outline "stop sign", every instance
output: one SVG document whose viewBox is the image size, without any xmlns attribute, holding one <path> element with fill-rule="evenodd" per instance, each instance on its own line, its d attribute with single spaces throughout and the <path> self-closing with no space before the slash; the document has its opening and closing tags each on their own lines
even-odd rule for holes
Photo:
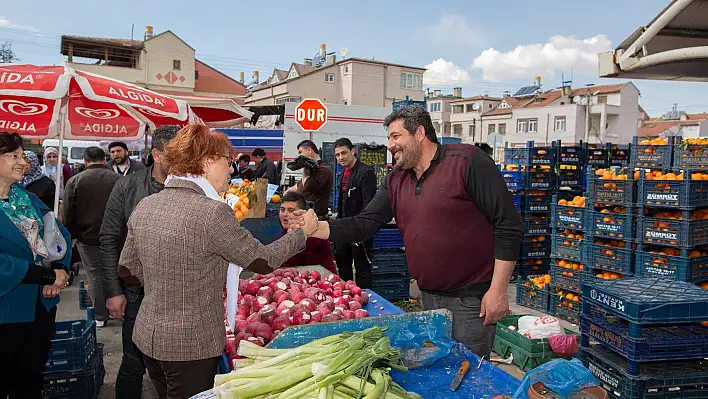
<svg viewBox="0 0 708 399">
<path fill-rule="evenodd" d="M 318 99 L 305 99 L 295 108 L 295 119 L 298 125 L 305 131 L 318 131 L 327 121 L 327 107 Z"/>
</svg>

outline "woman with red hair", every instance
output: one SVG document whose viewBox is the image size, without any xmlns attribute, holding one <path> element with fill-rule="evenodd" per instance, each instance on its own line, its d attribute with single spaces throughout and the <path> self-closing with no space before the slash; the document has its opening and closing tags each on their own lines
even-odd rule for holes
<svg viewBox="0 0 708 399">
<path fill-rule="evenodd" d="M 230 182 L 231 144 L 225 135 L 201 125 L 188 125 L 165 147 L 165 157 L 169 170 L 164 190 L 141 201 L 128 221 L 128 233 L 119 264 L 127 269 L 144 284 L 145 296 L 136 320 L 132 341 L 143 355 L 146 367 L 161 398 L 187 398 L 212 387 L 219 358 L 225 347 L 223 290 L 227 273 L 240 271 L 239 265 L 259 273 L 268 273 L 305 248 L 307 238 L 317 230 L 317 218 L 313 211 L 308 213 L 306 226 L 293 230 L 274 243 L 264 246 L 237 222 L 231 208 L 221 200 L 219 193 L 227 190 Z"/>
</svg>

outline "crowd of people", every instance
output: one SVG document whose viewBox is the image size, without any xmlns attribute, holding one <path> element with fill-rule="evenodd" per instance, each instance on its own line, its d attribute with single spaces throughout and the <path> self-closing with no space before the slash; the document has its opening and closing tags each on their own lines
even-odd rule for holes
<svg viewBox="0 0 708 399">
<path fill-rule="evenodd" d="M 123 355 L 116 382 L 116 398 L 141 398 L 143 377 L 147 370 L 160 398 L 187 398 L 212 386 L 218 359 L 224 348 L 223 292 L 227 271 L 246 269 L 263 274 L 281 266 L 320 265 L 363 288 L 372 287 L 371 240 L 374 233 L 395 219 L 404 239 L 410 271 L 421 287 L 425 309 L 447 308 L 453 312 L 453 336 L 481 355 L 491 352 L 495 322 L 510 312 L 506 290 L 520 247 L 524 227 L 492 159 L 472 145 L 439 145 L 428 112 L 421 108 L 407 106 L 387 117 L 388 147 L 398 165 L 377 190 L 374 170 L 359 160 L 351 140 L 343 137 L 334 143 L 335 158 L 343 168 L 336 189 L 340 194 L 333 210 L 328 205 L 334 182 L 333 166 L 325 164 L 315 143 L 306 139 L 297 146 L 299 157 L 286 164 L 290 170 L 302 170 L 302 178 L 283 193 L 280 205 L 281 239 L 264 246 L 234 219 L 233 211 L 220 197 L 234 179 L 264 179 L 280 185 L 285 162 L 270 160 L 263 148 L 234 158 L 228 137 L 201 125 L 163 126 L 153 132 L 148 165 L 129 158 L 126 145 L 117 141 L 109 146 L 110 162 L 104 150 L 95 146 L 85 150 L 83 170 L 57 183 L 58 151 L 47 148 L 42 167 L 36 154 L 23 150 L 21 136 L 0 131 L 0 264 L 0 340 L 11 344 L 0 347 L 0 398 L 39 398 L 60 291 L 67 286 L 74 241 L 88 277 L 98 327 L 114 319 L 122 321 Z M 61 184 L 62 215 L 51 213 L 57 184 Z"/>
</svg>

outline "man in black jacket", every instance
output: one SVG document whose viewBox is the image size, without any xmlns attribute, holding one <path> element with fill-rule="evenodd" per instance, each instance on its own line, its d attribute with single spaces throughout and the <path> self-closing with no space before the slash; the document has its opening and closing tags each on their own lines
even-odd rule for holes
<svg viewBox="0 0 708 399">
<path fill-rule="evenodd" d="M 277 172 L 275 163 L 271 159 L 267 158 L 265 150 L 261 148 L 256 148 L 252 153 L 255 162 L 256 168 L 254 175 L 254 179 L 265 178 L 269 180 L 269 184 L 273 184 L 277 185 L 280 183 L 277 179 L 278 174 Z"/>
<path fill-rule="evenodd" d="M 108 164 L 109 168 L 120 175 L 125 176 L 145 169 L 145 165 L 141 161 L 130 159 L 128 147 L 124 142 L 113 142 L 109 144 L 108 149 L 112 160 Z"/>
<path fill-rule="evenodd" d="M 357 159 L 352 142 L 347 138 L 341 138 L 334 142 L 335 156 L 339 164 L 344 167 L 339 179 L 339 197 L 337 206 L 337 218 L 353 217 L 359 214 L 373 198 L 376 192 L 376 177 L 373 169 Z M 356 284 L 363 288 L 371 288 L 372 281 L 370 256 L 372 240 L 370 239 L 365 242 L 351 243 L 335 243 L 335 258 L 340 277 L 344 280 L 351 280 L 353 276 L 352 261 L 356 272 Z"/>
<path fill-rule="evenodd" d="M 104 150 L 98 147 L 88 147 L 84 153 L 85 171 L 75 175 L 68 181 L 65 189 L 63 207 L 63 222 L 73 238 L 77 239 L 77 246 L 89 280 L 89 292 L 95 310 L 96 322 L 97 327 L 103 327 L 109 318 L 109 314 L 105 301 L 102 278 L 99 235 L 107 203 L 112 190 L 120 176 L 109 169 L 106 165 L 106 154 Z"/>
<path fill-rule="evenodd" d="M 164 182 L 167 176 L 167 168 L 163 161 L 164 148 L 179 132 L 180 126 L 169 125 L 157 128 L 152 135 L 152 151 L 153 165 L 146 169 L 140 170 L 123 178 L 117 182 L 112 191 L 106 207 L 100 234 L 100 252 L 102 259 L 102 274 L 107 307 L 113 317 L 123 320 L 123 356 L 116 382 L 116 399 L 132 399 L 141 397 L 143 377 L 145 373 L 145 367 L 141 356 L 134 346 L 132 339 L 133 330 L 140 305 L 144 296 L 144 291 L 138 279 L 130 275 L 129 271 L 123 267 L 119 271 L 118 264 L 127 233 L 127 223 L 134 209 L 143 198 L 161 191 L 164 187 Z"/>
</svg>

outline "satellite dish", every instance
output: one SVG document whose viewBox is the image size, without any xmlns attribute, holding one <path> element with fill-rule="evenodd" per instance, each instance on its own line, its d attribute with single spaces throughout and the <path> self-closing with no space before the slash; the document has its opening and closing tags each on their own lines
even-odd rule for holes
<svg viewBox="0 0 708 399">
<path fill-rule="evenodd" d="M 346 48 L 342 48 L 339 53 L 339 55 L 343 58 L 345 58 L 346 57 L 348 53 L 348 49 Z"/>
<path fill-rule="evenodd" d="M 583 98 L 579 96 L 574 96 L 573 99 L 573 103 L 577 104 L 581 104 L 583 102 Z"/>
<path fill-rule="evenodd" d="M 319 55 L 321 54 L 317 53 L 312 59 L 312 65 L 315 67 L 319 67 L 323 64 L 324 60 L 324 58 Z"/>
<path fill-rule="evenodd" d="M 480 109 L 480 104 L 476 103 L 475 102 L 472 106 L 472 109 L 476 111 Z"/>
</svg>

